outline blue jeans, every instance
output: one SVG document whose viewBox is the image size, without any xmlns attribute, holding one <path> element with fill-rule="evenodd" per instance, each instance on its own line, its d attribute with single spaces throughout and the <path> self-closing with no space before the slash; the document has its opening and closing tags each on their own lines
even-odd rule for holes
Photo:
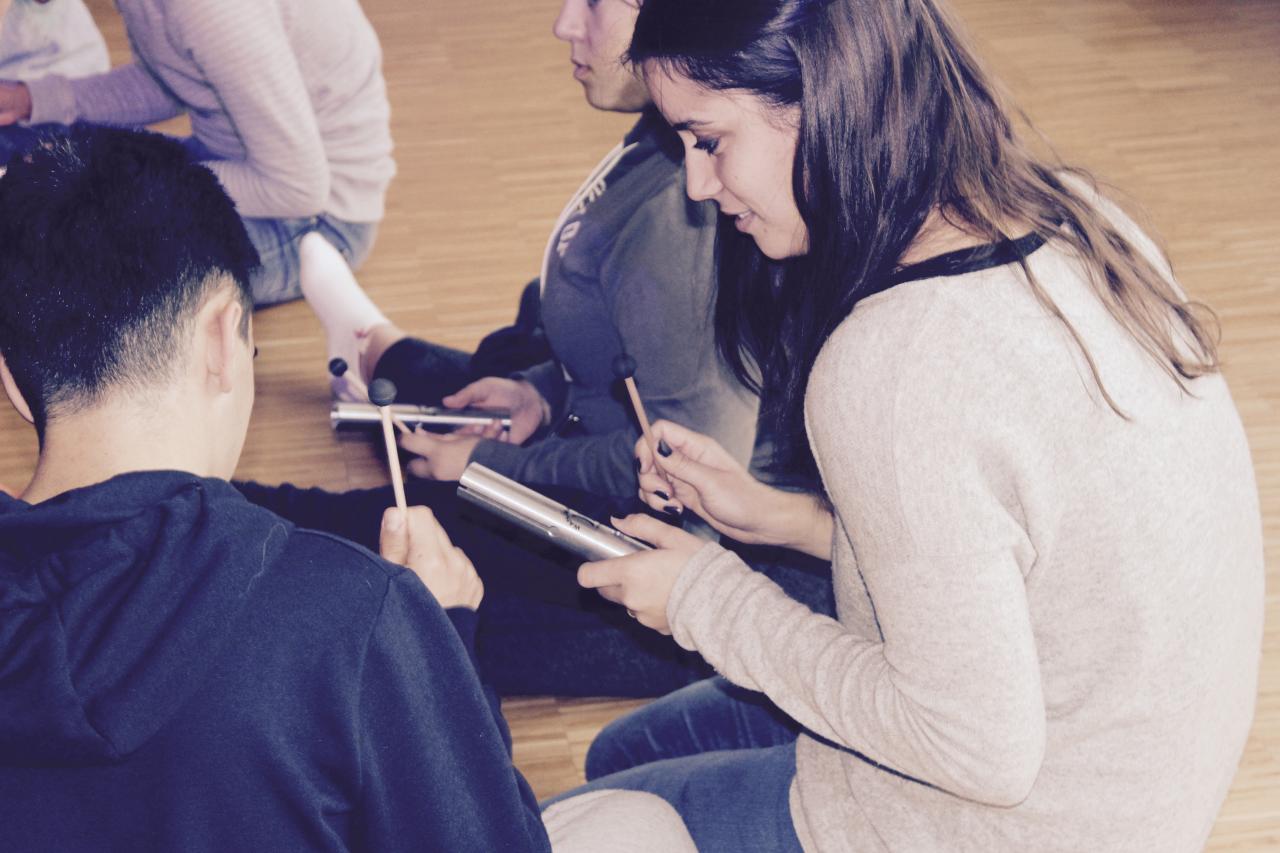
<svg viewBox="0 0 1280 853">
<path fill-rule="evenodd" d="M 592 744 L 587 761 L 588 784 L 544 803 L 544 807 L 558 800 L 591 790 L 620 789 L 647 791 L 663 798 L 679 812 L 700 852 L 762 850 L 788 852 L 801 850 L 790 813 L 789 790 L 795 775 L 795 741 L 802 728 L 760 694 L 738 688 L 718 676 L 685 687 L 608 725 Z"/>
</svg>

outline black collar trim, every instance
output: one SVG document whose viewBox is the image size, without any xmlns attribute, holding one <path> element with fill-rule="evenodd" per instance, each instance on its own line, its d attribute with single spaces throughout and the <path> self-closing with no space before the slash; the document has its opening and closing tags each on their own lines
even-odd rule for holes
<svg viewBox="0 0 1280 853">
<path fill-rule="evenodd" d="M 1046 240 L 1042 235 L 1033 232 L 1016 239 L 1007 239 L 992 243 L 953 251 L 901 268 L 890 276 L 888 286 L 930 278 L 961 275 L 1014 263 L 1027 257 L 1045 244 Z"/>
</svg>

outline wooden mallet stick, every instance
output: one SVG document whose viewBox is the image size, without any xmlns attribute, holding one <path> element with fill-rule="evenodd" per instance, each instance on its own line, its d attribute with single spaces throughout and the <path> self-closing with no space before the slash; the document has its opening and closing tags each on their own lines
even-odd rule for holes
<svg viewBox="0 0 1280 853">
<path fill-rule="evenodd" d="M 644 409 L 634 379 L 636 364 L 635 360 L 624 352 L 613 359 L 612 368 L 615 376 L 623 380 L 633 408 L 641 427 L 642 433 L 653 459 L 655 471 L 659 472 L 668 484 L 668 488 L 672 489 L 671 482 L 659 463 L 660 455 L 652 433 L 651 426 Z"/>
<path fill-rule="evenodd" d="M 328 364 L 328 369 L 331 375 L 336 378 L 346 377 L 346 381 L 357 395 L 365 399 L 369 399 L 369 391 L 354 372 L 350 371 L 348 362 L 340 357 L 333 357 Z"/>
<path fill-rule="evenodd" d="M 623 381 L 627 390 L 631 403 L 641 427 L 643 435 L 652 454 L 657 458 L 657 447 L 653 438 L 651 426 L 644 409 L 634 381 L 636 366 L 635 360 L 626 353 L 622 353 L 613 360 L 612 367 L 615 376 Z"/>
<path fill-rule="evenodd" d="M 392 418 L 389 406 L 394 402 L 397 392 L 395 385 L 389 379 L 376 379 L 369 388 L 369 400 L 379 408 L 383 434 L 397 507 L 403 511 L 407 509 L 407 505 L 397 447 L 392 426 Z"/>
</svg>

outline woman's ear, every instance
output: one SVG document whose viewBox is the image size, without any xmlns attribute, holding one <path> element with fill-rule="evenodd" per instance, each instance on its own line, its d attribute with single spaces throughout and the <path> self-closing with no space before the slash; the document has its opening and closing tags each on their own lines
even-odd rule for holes
<svg viewBox="0 0 1280 853">
<path fill-rule="evenodd" d="M 3 383 L 4 389 L 12 405 L 23 418 L 29 423 L 34 423 L 32 411 L 17 385 L 3 355 L 0 353 L 0 379 Z"/>
</svg>

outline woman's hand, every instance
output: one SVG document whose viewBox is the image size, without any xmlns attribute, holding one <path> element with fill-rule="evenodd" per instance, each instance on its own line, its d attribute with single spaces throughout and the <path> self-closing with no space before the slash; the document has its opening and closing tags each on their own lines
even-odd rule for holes
<svg viewBox="0 0 1280 853">
<path fill-rule="evenodd" d="M 483 585 L 472 564 L 463 551 L 454 546 L 429 509 L 423 506 L 412 506 L 403 512 L 394 506 L 385 511 L 380 534 L 380 552 L 384 559 L 404 566 L 414 572 L 424 583 L 443 608 L 463 607 L 474 610 L 480 605 L 484 592 Z"/>
<path fill-rule="evenodd" d="M 656 461 L 643 437 L 636 445 L 641 499 L 655 509 L 666 511 L 688 508 L 720 532 L 746 544 L 780 545 L 829 560 L 832 534 L 832 519 L 828 510 L 812 494 L 782 491 L 760 482 L 714 440 L 668 421 L 657 421 L 652 430 L 660 454 Z"/>
<path fill-rule="evenodd" d="M 406 465 L 413 475 L 421 478 L 442 481 L 458 480 L 466 468 L 477 445 L 486 438 L 497 439 L 501 428 L 490 424 L 485 427 L 485 432 L 478 435 L 465 434 L 461 431 L 439 434 L 421 428 L 399 437 L 400 446 L 418 456 Z"/>
<path fill-rule="evenodd" d="M 445 407 L 457 409 L 468 407 L 506 410 L 510 412 L 511 425 L 509 431 L 499 439 L 516 444 L 522 444 L 550 419 L 550 406 L 532 384 L 526 381 L 494 377 L 486 377 L 470 384 L 441 400 Z"/>
<path fill-rule="evenodd" d="M 623 557 L 583 564 L 578 571 L 578 581 L 581 586 L 595 589 L 605 598 L 621 605 L 640 623 L 663 634 L 672 633 L 667 619 L 667 604 L 678 576 L 690 559 L 706 543 L 698 537 L 646 515 L 639 514 L 613 520 L 615 528 L 627 534 L 647 541 L 655 546 L 655 550 L 640 552 Z"/>
</svg>

